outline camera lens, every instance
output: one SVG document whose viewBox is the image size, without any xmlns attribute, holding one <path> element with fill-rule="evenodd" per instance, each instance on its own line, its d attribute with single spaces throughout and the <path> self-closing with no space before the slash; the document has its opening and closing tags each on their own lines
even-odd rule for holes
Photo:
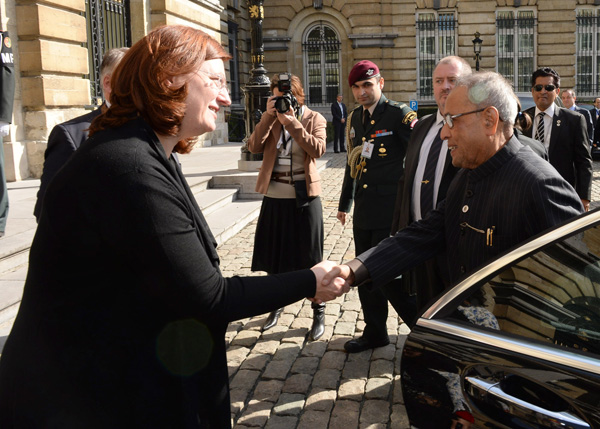
<svg viewBox="0 0 600 429">
<path fill-rule="evenodd" d="M 278 112 L 283 114 L 284 113 L 288 112 L 291 106 L 291 102 L 289 98 L 290 97 L 282 96 L 275 99 L 275 107 Z"/>
</svg>

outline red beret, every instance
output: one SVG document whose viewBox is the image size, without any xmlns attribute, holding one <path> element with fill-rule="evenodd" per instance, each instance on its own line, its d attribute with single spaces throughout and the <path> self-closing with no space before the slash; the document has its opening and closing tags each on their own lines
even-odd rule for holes
<svg viewBox="0 0 600 429">
<path fill-rule="evenodd" d="M 380 74 L 378 66 L 374 63 L 368 60 L 364 60 L 355 64 L 350 72 L 349 77 L 349 85 L 352 86 L 355 82 L 369 79 L 376 76 Z"/>
</svg>

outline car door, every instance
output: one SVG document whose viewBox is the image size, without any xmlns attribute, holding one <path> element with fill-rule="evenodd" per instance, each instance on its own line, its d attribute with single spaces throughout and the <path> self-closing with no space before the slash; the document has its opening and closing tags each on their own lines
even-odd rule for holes
<svg viewBox="0 0 600 429">
<path fill-rule="evenodd" d="M 418 321 L 406 340 L 401 361 L 404 400 L 411 424 L 418 428 L 482 427 L 491 428 L 600 428 L 600 211 L 579 216 L 573 221 L 527 243 L 489 264 L 450 290 L 433 304 Z"/>
</svg>

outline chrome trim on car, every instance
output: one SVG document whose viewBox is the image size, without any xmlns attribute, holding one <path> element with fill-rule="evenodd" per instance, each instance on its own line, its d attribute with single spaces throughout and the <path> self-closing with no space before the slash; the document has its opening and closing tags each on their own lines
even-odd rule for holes
<svg viewBox="0 0 600 429">
<path fill-rule="evenodd" d="M 448 320 L 430 320 L 421 318 L 417 322 L 417 326 L 431 330 L 440 332 L 444 335 L 451 335 L 493 347 L 510 351 L 510 353 L 517 353 L 556 363 L 562 365 L 595 374 L 600 376 L 600 360 L 577 354 L 571 352 L 566 349 L 555 349 L 536 344 L 530 343 L 528 339 L 519 340 L 503 336 L 500 330 L 498 334 L 481 330 L 476 327 L 470 328 Z"/>
<path fill-rule="evenodd" d="M 446 305 L 469 288 L 483 279 L 491 275 L 500 268 L 507 266 L 516 260 L 548 244 L 561 238 L 574 233 L 580 229 L 592 224 L 600 221 L 600 209 L 591 213 L 585 214 L 564 225 L 545 234 L 532 241 L 524 243 L 514 250 L 498 259 L 496 259 L 455 286 L 450 291 L 444 295 L 425 311 L 421 318 L 431 319 Z"/>
</svg>

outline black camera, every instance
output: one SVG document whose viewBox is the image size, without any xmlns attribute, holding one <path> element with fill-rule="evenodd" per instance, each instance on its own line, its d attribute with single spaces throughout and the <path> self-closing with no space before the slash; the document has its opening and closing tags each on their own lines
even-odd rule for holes
<svg viewBox="0 0 600 429">
<path fill-rule="evenodd" d="M 277 84 L 278 89 L 283 95 L 275 98 L 275 107 L 278 112 L 283 114 L 289 111 L 290 107 L 292 107 L 296 113 L 299 106 L 297 101 L 292 92 L 291 85 L 291 75 L 286 73 L 279 75 L 279 80 Z"/>
</svg>

